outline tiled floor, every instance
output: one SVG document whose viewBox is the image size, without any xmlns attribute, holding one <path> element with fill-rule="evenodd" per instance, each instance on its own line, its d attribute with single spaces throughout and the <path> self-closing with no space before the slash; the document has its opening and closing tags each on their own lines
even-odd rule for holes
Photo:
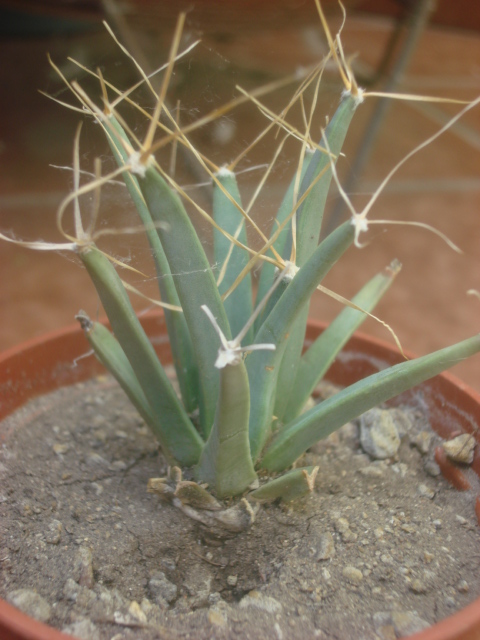
<svg viewBox="0 0 480 640">
<path fill-rule="evenodd" d="M 393 179 L 371 214 L 373 218 L 423 221 L 445 232 L 465 252 L 459 256 L 428 231 L 409 227 L 377 226 L 369 235 L 367 248 L 350 251 L 325 284 L 345 296 L 351 296 L 368 277 L 397 257 L 405 266 L 390 293 L 377 309 L 381 318 L 393 326 L 405 348 L 421 354 L 479 332 L 480 300 L 466 294 L 467 289 L 480 289 L 480 106 L 466 115 L 461 124 L 409 161 Z M 55 227 L 55 210 L 70 186 L 71 174 L 48 165 L 71 166 L 72 140 L 78 117 L 38 94 L 40 88 L 64 101 L 69 98 L 45 60 L 48 50 L 70 80 L 79 74 L 67 59 L 70 55 L 93 69 L 99 65 L 113 82 L 125 87 L 134 81 L 133 70 L 106 34 L 100 31 L 63 38 L 0 41 L 1 122 L 0 175 L 0 231 L 25 240 L 60 240 Z M 186 118 L 191 116 L 189 109 L 209 110 L 214 102 L 229 100 L 236 83 L 252 88 L 319 59 L 325 47 L 314 26 L 307 29 L 293 28 L 273 33 L 239 34 L 226 40 L 206 39 L 186 65 L 181 65 L 173 81 L 172 103 L 181 98 Z M 73 322 L 74 313 L 85 307 L 94 316 L 98 307 L 95 293 L 82 269 L 71 256 L 34 252 L 4 243 L 0 244 L 0 346 L 2 350 L 41 333 Z M 431 28 L 424 34 L 401 90 L 470 100 L 480 94 L 480 38 L 476 34 Z M 396 103 L 392 106 L 370 162 L 355 191 L 369 193 L 403 155 L 433 133 L 457 106 Z M 244 107 L 220 126 L 212 127 L 195 136 L 197 144 L 220 164 L 231 159 L 250 141 L 263 122 L 261 116 Z M 357 67 L 363 71 L 377 62 L 390 25 L 385 20 L 353 17 L 347 21 L 343 39 L 347 53 L 358 53 Z M 117 226 L 131 224 L 129 209 L 119 188 L 105 189 L 102 220 L 114 219 Z M 340 169 L 345 170 L 353 157 L 373 105 L 373 99 L 361 107 L 350 131 Z M 295 166 L 283 158 L 258 214 L 267 223 L 279 195 L 282 181 Z M 91 124 L 82 135 L 82 163 L 91 170 L 94 156 L 107 154 Z M 334 107 L 339 80 L 329 72 L 319 101 L 317 127 Z M 137 236 L 122 237 L 103 245 L 117 255 L 136 259 L 144 246 Z M 478 357 L 457 367 L 456 373 L 474 387 L 480 390 L 480 363 Z M 312 304 L 312 316 L 330 320 L 339 306 L 319 294 Z M 163 61 L 169 38 L 159 37 L 153 48 L 151 39 L 142 43 L 153 65 Z M 251 165 L 267 160 L 274 148 L 264 143 L 256 151 Z M 369 319 L 363 331 L 390 339 L 385 329 Z M 286 88 L 266 100 L 281 109 L 288 96 Z M 140 265 L 150 276 L 153 268 L 140 257 Z M 252 172 L 244 176 L 257 181 L 260 174 Z M 252 183 L 244 182 L 245 193 L 251 193 Z M 137 309 L 145 308 L 146 302 L 136 299 Z M 184 181 L 192 183 L 193 177 L 184 175 Z M 151 282 L 144 290 L 154 292 Z"/>
</svg>

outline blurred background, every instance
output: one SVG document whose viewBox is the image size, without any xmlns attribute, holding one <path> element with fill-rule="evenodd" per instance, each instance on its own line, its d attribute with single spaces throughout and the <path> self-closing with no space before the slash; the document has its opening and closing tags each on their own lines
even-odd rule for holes
<svg viewBox="0 0 480 640">
<path fill-rule="evenodd" d="M 237 84 L 249 90 L 280 79 L 318 62 L 328 50 L 313 0 L 192 0 L 172 3 L 167 0 L 0 0 L 0 233 L 24 240 L 62 241 L 56 226 L 56 208 L 71 188 L 73 137 L 81 115 L 43 96 L 39 90 L 60 101 L 75 104 L 63 82 L 47 60 L 47 52 L 68 81 L 77 80 L 100 102 L 98 83 L 69 58 L 90 69 L 100 68 L 107 80 L 124 90 L 140 78 L 134 64 L 125 56 L 101 23 L 106 19 L 118 37 L 145 69 L 154 70 L 165 61 L 179 9 L 188 9 L 183 47 L 201 37 L 201 43 L 177 65 L 168 99 L 183 125 L 238 95 Z M 480 299 L 467 295 L 467 289 L 480 290 L 480 110 L 477 106 L 444 135 L 405 164 L 388 185 L 371 213 L 372 219 L 424 221 L 443 232 L 464 251 L 459 255 L 431 232 L 410 227 L 377 225 L 365 236 L 366 248 L 350 250 L 323 284 L 349 298 L 370 277 L 397 257 L 404 268 L 375 313 L 394 328 L 404 348 L 420 355 L 480 331 Z M 390 90 L 471 100 L 480 95 L 480 4 L 474 0 L 346 0 L 347 18 L 341 39 L 361 85 L 372 90 Z M 33 251 L 1 242 L 0 247 L 0 351 L 72 322 L 80 307 L 94 316 L 101 312 L 94 289 L 73 255 Z M 405 154 L 444 125 L 461 107 L 439 103 L 387 101 L 371 98 L 358 108 L 337 169 L 358 211 L 385 175 Z M 193 139 L 202 152 L 219 165 L 230 162 L 244 150 L 268 122 L 252 105 L 244 105 L 195 133 Z M 261 197 L 251 211 L 267 231 L 285 186 L 295 171 L 298 145 L 288 142 Z M 148 277 L 130 276 L 131 281 L 147 295 L 156 296 L 154 271 L 141 235 L 104 238 L 101 247 L 138 268 Z M 238 165 L 244 204 L 248 202 L 276 148 L 274 136 L 265 139 Z M 121 185 L 104 187 L 99 228 L 132 226 L 133 212 Z M 191 158 L 176 154 L 175 177 L 202 206 L 208 207 L 209 186 Z M 104 172 L 114 167 L 106 145 L 94 123 L 84 123 L 81 141 L 81 161 L 84 171 L 92 171 L 95 157 L 102 157 Z M 335 67 L 326 68 L 313 129 L 316 136 L 336 107 L 341 86 Z M 328 321 L 340 311 L 339 304 L 318 293 L 312 304 L 311 316 Z M 285 107 L 296 86 L 295 82 L 261 98 L 275 112 Z M 456 367 L 455 373 L 480 391 L 479 357 Z M 337 192 L 332 188 L 325 222 L 331 227 L 345 219 L 346 213 Z M 339 28 L 343 17 L 336 1 L 322 1 L 333 31 Z M 361 330 L 393 342 L 385 328 L 369 319 Z M 152 109 L 153 99 L 145 90 L 136 96 L 145 108 Z M 142 135 L 142 118 L 130 112 L 136 134 Z M 209 226 L 195 215 L 208 244 Z M 150 307 L 143 298 L 132 300 L 139 311 Z M 88 216 L 92 203 L 86 198 L 80 203 Z M 170 148 L 161 159 L 173 167 Z M 301 114 L 292 111 L 292 121 L 301 124 Z"/>
</svg>

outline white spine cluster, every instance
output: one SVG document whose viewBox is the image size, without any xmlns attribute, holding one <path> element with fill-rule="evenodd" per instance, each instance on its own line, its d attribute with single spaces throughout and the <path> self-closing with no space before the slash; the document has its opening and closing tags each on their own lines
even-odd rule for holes
<svg viewBox="0 0 480 640">
<path fill-rule="evenodd" d="M 284 268 L 282 278 L 285 282 L 291 282 L 296 275 L 300 269 L 293 262 L 289 261 L 284 261 Z M 275 271 L 277 274 L 281 270 L 277 267 Z"/>
<path fill-rule="evenodd" d="M 146 161 L 141 161 L 141 152 L 132 152 L 129 157 L 129 162 L 130 170 L 133 174 L 138 175 L 143 178 L 145 176 L 147 169 L 154 161 L 152 156 L 149 156 Z"/>
<path fill-rule="evenodd" d="M 236 338 L 232 340 L 227 340 L 211 311 L 206 305 L 202 305 L 202 309 L 206 314 L 212 324 L 220 339 L 221 346 L 218 351 L 217 358 L 215 362 L 215 368 L 222 369 L 228 365 L 235 366 L 242 362 L 244 353 L 256 350 L 276 350 L 275 344 L 258 344 L 242 347 L 240 343 L 246 332 L 244 328 Z"/>
</svg>

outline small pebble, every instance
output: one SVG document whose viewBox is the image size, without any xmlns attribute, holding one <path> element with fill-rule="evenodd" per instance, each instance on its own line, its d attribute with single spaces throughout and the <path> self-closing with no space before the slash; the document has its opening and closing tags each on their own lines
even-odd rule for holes
<svg viewBox="0 0 480 640">
<path fill-rule="evenodd" d="M 440 476 L 441 472 L 441 470 L 438 464 L 433 460 L 427 460 L 424 465 L 424 469 L 426 473 L 432 477 L 436 477 Z"/>
<path fill-rule="evenodd" d="M 161 611 L 161 609 L 156 605 L 152 604 L 150 600 L 147 598 L 143 598 L 140 604 L 140 607 L 142 611 L 147 617 L 147 618 L 153 614 L 157 611 Z"/>
<path fill-rule="evenodd" d="M 425 584 L 419 579 L 417 579 L 419 578 L 415 579 L 410 583 L 409 588 L 413 593 L 418 594 L 423 594 L 427 592 L 427 588 Z"/>
<path fill-rule="evenodd" d="M 457 588 L 457 590 L 462 593 L 466 593 L 469 591 L 469 587 L 468 583 L 464 580 L 462 580 L 458 583 Z"/>
<path fill-rule="evenodd" d="M 174 560 L 170 558 L 165 557 L 160 560 L 160 563 L 166 570 L 174 572 L 176 568 L 176 564 Z M 210 553 L 212 557 L 208 558 L 209 554 L 207 552 L 206 557 L 211 560 L 214 556 Z"/>
<path fill-rule="evenodd" d="M 363 581 L 363 576 L 362 572 L 358 569 L 352 566 L 346 566 L 342 572 L 343 577 L 348 581 L 353 584 L 359 584 Z"/>
<path fill-rule="evenodd" d="M 81 619 L 83 620 L 78 620 L 70 624 L 62 629 L 63 632 L 80 640 L 100 640 L 100 635 L 97 627 L 91 620 L 87 619 Z"/>
<path fill-rule="evenodd" d="M 68 600 L 75 602 L 77 599 L 80 588 L 78 584 L 72 579 L 68 578 L 64 586 L 63 593 L 64 597 Z"/>
<path fill-rule="evenodd" d="M 51 608 L 49 603 L 41 596 L 33 590 L 21 588 L 10 592 L 6 595 L 6 600 L 21 611 L 31 617 L 42 622 L 48 622 L 51 616 Z"/>
<path fill-rule="evenodd" d="M 346 532 L 350 529 L 350 525 L 347 519 L 342 517 L 336 520 L 334 524 L 336 531 L 342 534 Z"/>
<path fill-rule="evenodd" d="M 57 455 L 61 455 L 65 454 L 68 450 L 70 445 L 61 443 L 55 443 L 52 448 L 55 454 Z"/>
<path fill-rule="evenodd" d="M 186 573 L 183 585 L 190 597 L 190 606 L 196 608 L 203 607 L 208 605 L 208 599 L 211 592 L 213 577 L 208 567 L 201 565 L 197 565 L 190 568 L 190 570 Z M 222 557 L 218 560 L 222 565 Z"/>
<path fill-rule="evenodd" d="M 227 620 L 225 616 L 220 612 L 214 609 L 210 609 L 208 613 L 208 619 L 211 624 L 218 627 L 225 627 L 227 623 Z"/>
<path fill-rule="evenodd" d="M 380 611 L 373 614 L 372 618 L 375 629 L 376 629 L 382 626 L 386 626 L 392 623 L 392 617 L 391 612 Z"/>
<path fill-rule="evenodd" d="M 384 475 L 385 469 L 384 464 L 378 464 L 377 462 L 373 462 L 373 463 L 367 466 L 360 469 L 359 473 L 367 477 L 380 477 Z"/>
<path fill-rule="evenodd" d="M 319 539 L 319 549 L 316 558 L 318 560 L 327 560 L 332 558 L 335 554 L 335 549 L 333 535 L 328 532 L 321 535 Z"/>
<path fill-rule="evenodd" d="M 284 635 L 282 630 L 277 621 L 274 626 L 274 629 L 276 634 L 277 640 L 282 640 L 284 639 Z M 316 637 L 320 637 L 318 636 L 316 634 Z"/>
<path fill-rule="evenodd" d="M 85 546 L 80 546 L 75 555 L 74 564 L 73 578 L 79 585 L 84 586 L 90 589 L 94 584 L 93 561 L 92 552 L 90 548 Z"/>
<path fill-rule="evenodd" d="M 383 564 L 389 565 L 393 565 L 394 563 L 393 557 L 389 554 L 382 554 L 380 557 L 380 559 Z"/>
<path fill-rule="evenodd" d="M 239 576 L 233 575 L 229 575 L 227 578 L 227 583 L 228 585 L 233 587 L 237 585 L 238 577 Z"/>
<path fill-rule="evenodd" d="M 45 541 L 49 544 L 55 545 L 59 544 L 62 535 L 63 527 L 62 523 L 58 520 L 54 519 L 49 523 L 48 530 L 45 534 Z"/>
<path fill-rule="evenodd" d="M 409 471 L 409 466 L 404 463 L 398 463 L 391 466 L 392 470 L 396 473 L 400 474 L 401 477 L 404 478 L 406 477 Z"/>
<path fill-rule="evenodd" d="M 357 541 L 358 537 L 358 535 L 349 529 L 350 530 L 348 530 L 341 534 L 342 538 L 342 541 L 346 543 L 352 543 Z"/>
<path fill-rule="evenodd" d="M 132 601 L 129 606 L 128 610 L 128 614 L 137 621 L 142 624 L 144 624 L 148 621 L 145 613 L 140 606 L 137 601 Z"/>
<path fill-rule="evenodd" d="M 435 491 L 426 485 L 424 484 L 419 484 L 417 488 L 418 494 L 423 497 L 425 497 L 429 499 L 433 499 L 435 495 Z"/>
<path fill-rule="evenodd" d="M 474 450 L 476 443 L 474 436 L 470 434 L 462 434 L 448 441 L 442 443 L 443 448 L 448 458 L 458 463 L 471 464 L 474 456 Z"/>
<path fill-rule="evenodd" d="M 343 542 L 347 543 L 351 543 L 357 541 L 358 535 L 350 530 L 350 525 L 347 519 L 343 517 L 341 517 L 335 520 L 334 524 L 336 531 L 340 533 Z"/>
<path fill-rule="evenodd" d="M 416 532 L 416 528 L 414 525 L 406 523 L 405 523 L 400 526 L 401 530 L 406 532 L 407 533 L 414 533 Z"/>
<path fill-rule="evenodd" d="M 413 422 L 411 417 L 408 412 L 398 407 L 394 407 L 389 409 L 388 410 L 392 419 L 394 423 L 400 438 L 404 437 L 410 430 L 412 426 Z"/>
<path fill-rule="evenodd" d="M 427 431 L 422 431 L 413 438 L 412 443 L 418 450 L 422 455 L 426 455 L 429 452 L 433 438 L 433 434 Z"/>
<path fill-rule="evenodd" d="M 430 624 L 419 616 L 415 611 L 408 611 L 404 612 L 394 611 L 392 614 L 392 620 L 394 628 L 398 638 L 404 638 L 419 632 L 428 628 Z"/>
<path fill-rule="evenodd" d="M 208 603 L 213 605 L 221 601 L 221 594 L 218 592 L 213 592 L 209 594 L 208 599 Z"/>
<path fill-rule="evenodd" d="M 116 471 L 122 471 L 126 469 L 127 469 L 127 465 L 124 461 L 120 460 L 118 460 L 114 462 L 109 466 L 109 470 Z"/>
<path fill-rule="evenodd" d="M 156 572 L 149 581 L 148 585 L 150 593 L 154 601 L 161 606 L 174 601 L 177 596 L 177 586 L 168 580 L 163 572 Z"/>
<path fill-rule="evenodd" d="M 92 482 L 90 485 L 90 487 L 95 494 L 96 496 L 100 496 L 104 490 L 102 485 L 101 485 L 96 482 Z"/>
<path fill-rule="evenodd" d="M 396 640 L 397 638 L 393 624 L 383 625 L 376 628 L 376 632 L 378 637 L 382 640 Z"/>
<path fill-rule="evenodd" d="M 100 455 L 96 453 L 92 453 L 87 457 L 86 462 L 88 466 L 92 466 L 107 467 L 109 466 L 109 462 L 104 458 Z"/>
<path fill-rule="evenodd" d="M 392 416 L 391 411 L 374 408 L 363 414 L 360 419 L 360 440 L 363 450 L 375 459 L 384 459 L 392 457 L 397 453 L 400 445 L 400 437 Z"/>
<path fill-rule="evenodd" d="M 267 596 L 256 590 L 253 590 L 242 599 L 239 604 L 240 608 L 249 607 L 257 608 L 272 613 L 276 613 L 282 611 L 282 604 L 277 600 L 272 597 Z"/>
</svg>

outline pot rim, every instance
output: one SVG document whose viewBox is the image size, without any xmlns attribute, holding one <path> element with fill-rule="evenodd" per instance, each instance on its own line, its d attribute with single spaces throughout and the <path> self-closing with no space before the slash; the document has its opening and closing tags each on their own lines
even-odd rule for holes
<svg viewBox="0 0 480 640">
<path fill-rule="evenodd" d="M 0 421 L 30 399 L 48 391 L 82 381 L 104 370 L 93 358 L 84 359 L 80 367 L 72 366 L 72 361 L 84 357 L 90 350 L 86 339 L 78 339 L 84 336 L 81 328 L 77 324 L 49 332 L 17 345 L 0 354 L 0 388 L 7 394 L 7 400 L 0 409 Z M 480 636 L 480 596 L 469 605 L 425 630 L 410 636 L 408 640 L 477 640 Z M 0 630 L 9 634 L 1 636 L 6 640 L 75 640 L 70 636 L 31 618 L 0 598 Z M 453 375 L 446 372 L 426 383 L 433 393 L 450 394 L 453 390 L 457 401 L 465 402 L 469 408 L 474 406 L 480 421 L 480 394 Z M 360 345 L 368 344 L 374 355 L 371 359 L 386 364 L 393 364 L 403 359 L 395 348 L 383 340 L 356 332 L 343 351 L 347 353 L 359 349 Z M 62 346 L 60 359 L 70 367 L 66 371 L 61 368 L 60 381 L 54 379 L 58 374 L 58 366 L 48 376 L 43 375 L 37 384 L 22 385 L 29 373 L 38 369 L 40 359 L 40 369 L 44 373 L 59 360 L 51 354 L 52 342 Z M 150 334 L 155 329 L 166 331 L 162 311 L 154 310 L 145 314 L 140 318 Z M 308 320 L 307 341 L 326 327 L 326 323 L 315 320 Z M 169 357 L 169 349 L 165 340 L 159 340 L 155 346 L 159 347 L 164 357 Z M 20 389 L 22 401 L 15 403 L 11 399 Z M 17 385 L 11 383 L 11 376 L 17 376 Z M 407 357 L 412 357 L 412 353 L 406 352 Z M 477 432 L 477 441 L 480 436 Z"/>
</svg>

